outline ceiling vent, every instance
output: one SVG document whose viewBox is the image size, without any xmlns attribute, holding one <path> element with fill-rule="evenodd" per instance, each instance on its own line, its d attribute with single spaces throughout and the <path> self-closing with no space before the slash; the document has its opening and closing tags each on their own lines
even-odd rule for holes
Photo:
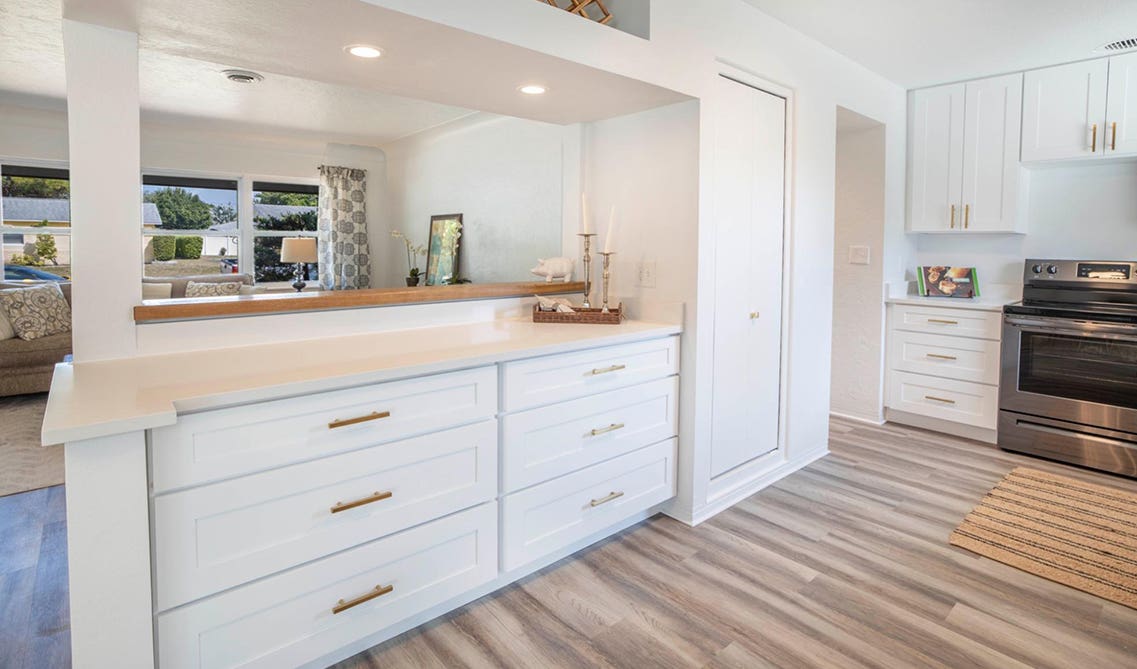
<svg viewBox="0 0 1137 669">
<path fill-rule="evenodd" d="M 258 73 L 245 70 L 231 69 L 221 72 L 225 77 L 232 82 L 244 84 L 252 84 L 262 81 L 264 77 Z"/>
<path fill-rule="evenodd" d="M 1115 53 L 1137 49 L 1137 38 L 1127 38 L 1102 45 L 1095 51 L 1099 53 Z"/>
</svg>

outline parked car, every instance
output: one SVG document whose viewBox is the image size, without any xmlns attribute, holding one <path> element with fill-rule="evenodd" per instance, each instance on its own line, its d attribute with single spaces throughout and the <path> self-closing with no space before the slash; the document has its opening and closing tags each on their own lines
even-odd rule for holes
<svg viewBox="0 0 1137 669">
<path fill-rule="evenodd" d="M 69 278 L 30 267 L 17 265 L 5 265 L 4 281 L 47 281 L 64 282 L 69 281 Z"/>
</svg>

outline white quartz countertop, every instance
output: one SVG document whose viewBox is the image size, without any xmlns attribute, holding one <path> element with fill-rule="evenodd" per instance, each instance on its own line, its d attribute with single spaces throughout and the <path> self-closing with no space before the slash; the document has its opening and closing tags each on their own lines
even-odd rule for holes
<svg viewBox="0 0 1137 669">
<path fill-rule="evenodd" d="M 1005 305 L 1018 301 L 1016 298 L 992 296 L 993 297 L 962 298 L 926 297 L 909 295 L 888 298 L 886 303 L 919 306 L 928 306 L 958 309 L 967 309 L 1000 312 Z"/>
<path fill-rule="evenodd" d="M 201 351 L 109 361 L 56 365 L 41 435 L 44 445 L 96 438 L 175 424 L 178 413 L 256 402 L 457 369 L 679 334 L 681 326 L 628 320 L 620 325 L 539 324 L 524 320 L 494 321 Z"/>
</svg>

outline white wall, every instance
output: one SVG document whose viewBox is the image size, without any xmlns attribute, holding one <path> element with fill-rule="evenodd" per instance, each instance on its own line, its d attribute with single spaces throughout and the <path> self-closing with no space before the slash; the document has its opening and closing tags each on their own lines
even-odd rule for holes
<svg viewBox="0 0 1137 669">
<path fill-rule="evenodd" d="M 937 264 L 978 267 L 981 288 L 995 284 L 1021 285 L 1025 258 L 1131 260 L 1137 257 L 1137 162 L 1102 162 L 1032 169 L 1024 186 L 1027 190 L 1027 235 L 917 235 L 917 248 L 910 262 L 911 266 Z"/>
<path fill-rule="evenodd" d="M 883 287 L 884 283 L 882 260 L 885 217 L 885 130 L 883 125 L 870 123 L 865 128 L 864 117 L 839 109 L 838 117 L 836 178 L 833 319 L 831 412 L 865 420 L 880 421 L 882 414 Z M 849 253 L 853 245 L 869 247 L 869 265 L 851 264 Z M 843 124 L 842 119 L 855 116 Z"/>
<path fill-rule="evenodd" d="M 528 273 L 538 259 L 562 255 L 562 192 L 565 126 L 488 114 L 476 114 L 384 146 L 387 159 L 388 199 L 382 228 L 374 232 L 373 241 L 382 236 L 385 245 L 378 272 L 379 286 L 400 286 L 407 275 L 405 246 L 388 236 L 391 229 L 401 230 L 419 245 L 427 243 L 431 215 L 463 213 L 463 230 L 459 246 L 459 275 L 478 283 L 509 282 L 536 279 Z M 425 270 L 425 259 L 419 259 L 419 268 Z"/>
</svg>

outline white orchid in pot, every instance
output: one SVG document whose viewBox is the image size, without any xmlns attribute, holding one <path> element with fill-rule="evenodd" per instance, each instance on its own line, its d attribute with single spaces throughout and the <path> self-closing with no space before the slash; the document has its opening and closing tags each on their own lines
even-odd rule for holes
<svg viewBox="0 0 1137 669">
<path fill-rule="evenodd" d="M 418 286 L 421 276 L 421 271 L 417 264 L 418 258 L 426 256 L 427 250 L 425 245 L 415 245 L 411 239 L 406 236 L 403 232 L 396 230 L 392 230 L 390 234 L 392 238 L 399 239 L 404 243 L 407 255 L 408 275 L 406 278 L 406 285 L 409 287 Z"/>
</svg>

